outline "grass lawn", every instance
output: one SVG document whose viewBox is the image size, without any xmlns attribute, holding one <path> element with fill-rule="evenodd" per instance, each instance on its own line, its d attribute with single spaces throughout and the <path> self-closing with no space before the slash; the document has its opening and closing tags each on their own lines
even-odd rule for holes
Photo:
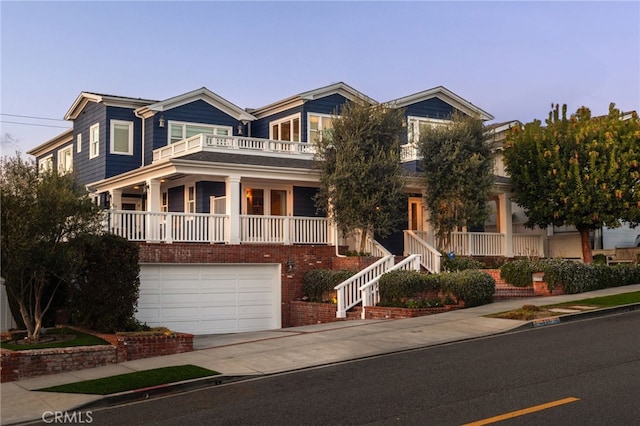
<svg viewBox="0 0 640 426">
<path fill-rule="evenodd" d="M 64 328 L 58 328 L 56 329 L 50 329 L 42 336 L 45 338 L 52 335 L 56 337 L 56 341 L 38 343 L 36 344 L 18 344 L 6 342 L 1 342 L 0 345 L 1 348 L 19 351 L 24 350 L 81 346 L 109 345 L 109 343 L 95 336 L 77 331 L 72 329 Z"/>
<path fill-rule="evenodd" d="M 538 306 L 526 304 L 519 309 L 490 315 L 487 317 L 520 320 L 525 320 L 525 321 L 561 315 L 561 313 L 554 312 L 550 312 L 549 309 L 558 308 L 570 308 L 573 306 L 589 306 L 594 308 L 604 308 L 618 306 L 640 302 L 640 292 L 633 292 L 621 294 L 583 299 L 565 303 L 543 306 Z"/>
<path fill-rule="evenodd" d="M 37 391 L 72 393 L 105 395 L 133 390 L 140 389 L 187 380 L 204 377 L 219 375 L 221 373 L 192 365 L 181 365 L 136 372 L 103 378 L 56 386 L 40 389 Z"/>
</svg>

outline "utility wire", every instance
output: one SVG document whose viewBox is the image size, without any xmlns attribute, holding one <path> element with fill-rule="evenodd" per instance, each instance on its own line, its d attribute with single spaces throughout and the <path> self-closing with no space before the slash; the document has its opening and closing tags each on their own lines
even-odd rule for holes
<svg viewBox="0 0 640 426">
<path fill-rule="evenodd" d="M 68 129 L 72 127 L 70 126 L 58 126 L 41 124 L 29 123 L 14 122 L 10 121 L 6 121 L 0 120 L 0 123 L 14 124 L 32 126 L 47 127 Z"/>
<path fill-rule="evenodd" d="M 31 116 L 20 115 L 5 113 L 0 113 L 0 115 L 8 116 L 12 117 L 25 118 L 42 120 L 59 121 L 65 121 L 67 120 L 60 119 L 50 118 Z"/>
</svg>

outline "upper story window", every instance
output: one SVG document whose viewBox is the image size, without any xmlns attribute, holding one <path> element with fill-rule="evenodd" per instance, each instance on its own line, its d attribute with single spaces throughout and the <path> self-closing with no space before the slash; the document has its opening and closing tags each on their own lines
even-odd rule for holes
<svg viewBox="0 0 640 426">
<path fill-rule="evenodd" d="M 38 160 L 38 168 L 39 172 L 43 172 L 52 170 L 53 166 L 53 155 L 51 154 Z"/>
<path fill-rule="evenodd" d="M 334 128 L 332 123 L 335 116 L 313 113 L 315 114 L 308 114 L 308 142 L 317 142 L 322 140 L 324 132 Z"/>
<path fill-rule="evenodd" d="M 96 158 L 99 154 L 99 124 L 97 123 L 90 127 L 89 138 L 89 143 L 90 147 L 89 158 Z"/>
<path fill-rule="evenodd" d="M 83 134 L 79 133 L 76 138 L 77 152 L 78 153 L 80 153 L 82 149 L 82 135 Z"/>
<path fill-rule="evenodd" d="M 425 128 L 425 126 L 436 127 L 434 126 L 446 125 L 452 122 L 449 120 L 437 119 L 420 117 L 408 116 L 407 119 L 408 142 L 416 144 L 420 138 L 420 130 Z"/>
<path fill-rule="evenodd" d="M 296 114 L 270 123 L 270 139 L 275 140 L 285 141 L 300 142 L 300 114 Z"/>
<path fill-rule="evenodd" d="M 217 126 L 204 124 L 169 121 L 168 125 L 169 127 L 169 144 L 171 144 L 191 137 L 200 134 L 220 136 L 232 136 L 232 127 L 228 126 Z"/>
<path fill-rule="evenodd" d="M 73 171 L 73 145 L 70 145 L 58 151 L 58 171 L 63 174 Z"/>
<path fill-rule="evenodd" d="M 116 120 L 111 120 L 110 129 L 110 151 L 112 154 L 133 155 L 133 122 Z"/>
</svg>

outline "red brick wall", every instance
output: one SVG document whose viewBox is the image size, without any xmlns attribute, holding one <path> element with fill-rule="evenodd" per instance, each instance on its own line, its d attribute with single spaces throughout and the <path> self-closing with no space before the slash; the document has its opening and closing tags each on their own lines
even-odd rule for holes
<svg viewBox="0 0 640 426">
<path fill-rule="evenodd" d="M 290 301 L 290 321 L 292 327 L 339 321 L 344 320 L 336 318 L 337 305 L 332 303 L 315 303 L 299 301 Z"/>
<path fill-rule="evenodd" d="M 332 269 L 335 252 L 335 246 L 299 245 L 277 245 L 255 244 L 231 245 L 184 243 L 163 244 L 159 243 L 140 243 L 140 263 L 280 263 L 282 272 L 281 295 L 282 327 L 290 327 L 290 302 L 302 298 L 302 280 L 305 272 L 311 269 L 325 268 Z M 293 261 L 294 268 L 290 273 L 287 266 L 289 260 Z"/>
<path fill-rule="evenodd" d="M 1 364 L 1 382 L 13 381 L 25 378 L 102 366 L 116 362 L 116 349 L 110 345 L 93 346 L 19 351 L 2 350 L 0 354 Z"/>
<path fill-rule="evenodd" d="M 193 335 L 184 333 L 175 333 L 169 336 L 137 336 L 139 337 L 128 336 L 124 337 L 118 336 L 118 343 L 126 348 L 126 361 L 187 352 L 193 351 Z"/>
</svg>

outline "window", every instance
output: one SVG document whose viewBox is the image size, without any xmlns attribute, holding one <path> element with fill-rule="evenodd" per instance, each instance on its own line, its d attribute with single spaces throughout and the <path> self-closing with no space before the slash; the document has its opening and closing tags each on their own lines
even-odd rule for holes
<svg viewBox="0 0 640 426">
<path fill-rule="evenodd" d="M 70 145 L 58 151 L 58 171 L 63 174 L 73 171 L 73 145 Z"/>
<path fill-rule="evenodd" d="M 452 122 L 450 120 L 434 119 L 430 118 L 416 117 L 409 116 L 407 119 L 408 123 L 407 129 L 408 133 L 408 139 L 409 143 L 418 143 L 420 136 L 420 130 L 425 128 L 425 126 L 429 126 L 434 127 L 449 124 Z"/>
<path fill-rule="evenodd" d="M 186 195 L 186 199 L 185 212 L 188 213 L 194 213 L 196 212 L 195 205 L 195 187 L 190 185 L 187 189 Z"/>
<path fill-rule="evenodd" d="M 53 155 L 51 154 L 38 160 L 38 168 L 39 172 L 43 172 L 52 170 L 53 166 Z"/>
<path fill-rule="evenodd" d="M 90 149 L 89 158 L 96 158 L 99 154 L 99 124 L 97 123 L 90 127 Z"/>
<path fill-rule="evenodd" d="M 110 137 L 110 152 L 114 154 L 129 155 L 133 155 L 133 123 L 128 121 L 111 120 Z"/>
<path fill-rule="evenodd" d="M 162 212 L 168 212 L 168 193 L 166 192 L 162 192 L 161 209 Z"/>
<path fill-rule="evenodd" d="M 169 121 L 169 144 L 175 143 L 181 140 L 183 140 L 199 134 L 222 136 L 228 136 L 232 135 L 232 128 L 229 126 L 215 126 L 203 124 L 192 123 L 188 123 Z"/>
<path fill-rule="evenodd" d="M 82 149 L 82 134 L 78 134 L 76 138 L 77 152 L 78 153 L 80 153 Z"/>
<path fill-rule="evenodd" d="M 270 125 L 270 139 L 275 140 L 285 141 L 300 142 L 300 113 L 277 121 L 271 122 Z"/>
<path fill-rule="evenodd" d="M 334 116 L 317 114 L 309 114 L 308 117 L 309 122 L 308 129 L 309 129 L 308 142 L 313 142 L 322 141 L 323 133 L 333 128 L 332 123 Z"/>
</svg>

